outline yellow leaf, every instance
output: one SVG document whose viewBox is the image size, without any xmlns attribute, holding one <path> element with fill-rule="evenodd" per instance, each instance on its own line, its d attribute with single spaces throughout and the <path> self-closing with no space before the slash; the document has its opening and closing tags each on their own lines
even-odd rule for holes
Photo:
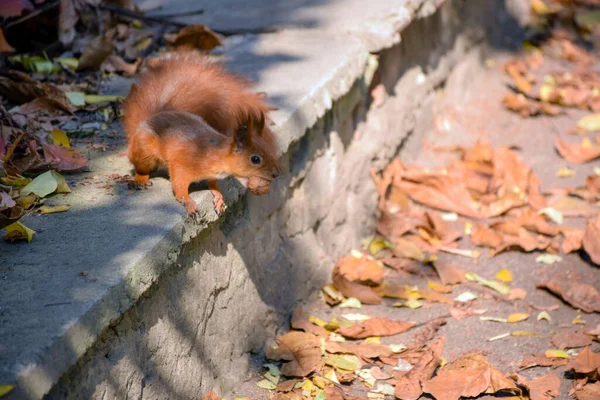
<svg viewBox="0 0 600 400">
<path fill-rule="evenodd" d="M 38 202 L 39 198 L 38 196 L 32 193 L 24 196 L 20 196 L 16 201 L 19 206 L 26 210 L 30 208 L 36 204 Z"/>
<path fill-rule="evenodd" d="M 358 308 L 358 309 L 362 308 L 362 303 L 357 298 L 351 297 L 339 304 L 338 308 Z"/>
<path fill-rule="evenodd" d="M 550 98 L 551 95 L 554 90 L 555 89 L 551 86 L 553 85 L 545 84 L 541 86 L 540 91 L 540 99 L 544 102 L 549 102 Z"/>
<path fill-rule="evenodd" d="M 10 186 L 21 187 L 25 186 L 31 182 L 31 179 L 29 178 L 18 176 L 20 177 L 10 177 L 6 176 L 8 177 L 1 177 L 0 179 L 0 183 Z"/>
<path fill-rule="evenodd" d="M 531 331 L 515 331 L 510 334 L 513 336 L 539 336 L 539 334 L 535 332 Z"/>
<path fill-rule="evenodd" d="M 14 389 L 14 385 L 0 385 L 0 397 L 4 396 L 10 392 Z"/>
<path fill-rule="evenodd" d="M 319 376 L 316 376 L 312 378 L 312 381 L 314 385 L 321 389 L 324 389 L 328 384 L 328 383 L 324 378 Z"/>
<path fill-rule="evenodd" d="M 77 107 L 81 107 L 85 106 L 85 93 L 81 92 L 65 92 L 65 94 L 72 104 Z"/>
<path fill-rule="evenodd" d="M 381 337 L 375 336 L 371 337 L 369 337 L 365 339 L 365 343 L 378 344 L 382 343 L 381 342 Z"/>
<path fill-rule="evenodd" d="M 551 321 L 551 317 L 549 313 L 547 311 L 543 311 L 538 314 L 537 319 L 538 321 L 542 320 L 542 319 L 547 321 Z"/>
<path fill-rule="evenodd" d="M 47 206 L 45 205 L 41 207 L 38 210 L 42 215 L 55 213 L 59 213 L 68 211 L 71 207 L 70 205 L 69 205 Z"/>
<path fill-rule="evenodd" d="M 516 313 L 509 315 L 507 318 L 507 322 L 511 323 L 515 323 L 523 321 L 529 318 L 529 314 L 523 313 Z"/>
<path fill-rule="evenodd" d="M 347 371 L 353 371 L 357 369 L 355 363 L 344 358 L 344 357 L 337 355 L 329 355 L 322 360 L 327 365 L 329 365 L 335 368 Z"/>
<path fill-rule="evenodd" d="M 572 177 L 576 175 L 576 172 L 573 170 L 567 167 L 561 167 L 557 172 L 557 177 Z"/>
<path fill-rule="evenodd" d="M 531 9 L 537 14 L 543 15 L 544 14 L 548 14 L 552 12 L 548 6 L 541 0 L 531 0 Z"/>
<path fill-rule="evenodd" d="M 473 226 L 472 222 L 466 222 L 464 227 L 464 231 L 466 235 L 470 235 Z"/>
<path fill-rule="evenodd" d="M 136 49 L 140 51 L 142 51 L 146 49 L 152 42 L 152 37 L 148 37 L 138 42 L 135 46 Z"/>
<path fill-rule="evenodd" d="M 555 254 L 546 253 L 546 254 L 539 255 L 536 259 L 536 263 L 543 263 L 547 265 L 549 265 L 562 261 L 562 257 L 559 256 Z"/>
<path fill-rule="evenodd" d="M 596 131 L 600 130 L 600 112 L 595 114 L 590 114 L 585 116 L 578 121 L 576 126 L 581 130 L 588 132 Z"/>
<path fill-rule="evenodd" d="M 379 238 L 377 238 L 370 242 L 369 246 L 369 250 L 373 256 L 374 255 L 375 255 L 382 250 L 386 248 L 391 248 L 395 247 L 389 242 L 383 239 Z"/>
<path fill-rule="evenodd" d="M 562 350 L 550 349 L 552 350 L 547 350 L 545 353 L 545 357 L 548 358 L 569 358 L 569 356 L 567 352 L 563 350 Z"/>
<path fill-rule="evenodd" d="M 276 384 L 273 383 L 266 379 L 259 381 L 256 385 L 261 388 L 268 390 L 275 390 L 276 388 Z"/>
<path fill-rule="evenodd" d="M 124 98 L 123 96 L 109 95 L 85 95 L 85 103 L 89 105 L 90 104 L 95 104 L 99 103 L 108 102 L 122 101 Z"/>
<path fill-rule="evenodd" d="M 279 381 L 280 378 L 281 377 L 272 375 L 270 372 L 266 372 L 264 375 L 265 379 L 276 385 L 280 382 Z"/>
<path fill-rule="evenodd" d="M 77 69 L 79 65 L 79 59 L 75 58 L 54 58 L 54 61 L 64 66 L 73 70 Z"/>
<path fill-rule="evenodd" d="M 19 240 L 26 240 L 31 243 L 33 236 L 36 232 L 26 226 L 20 222 L 16 222 L 4 228 L 6 229 L 5 239 L 10 241 Z"/>
<path fill-rule="evenodd" d="M 33 193 L 40 197 L 44 197 L 56 191 L 58 186 L 58 183 L 51 171 L 48 171 L 38 176 L 26 186 L 21 190 L 20 194 L 25 195 Z"/>
<path fill-rule="evenodd" d="M 497 273 L 495 277 L 496 277 L 496 279 L 502 282 L 509 283 L 512 281 L 512 273 L 506 269 L 503 269 Z"/>
<path fill-rule="evenodd" d="M 480 319 L 482 321 L 489 321 L 496 322 L 505 323 L 509 322 L 506 320 L 508 319 L 496 317 L 491 317 L 481 316 Z"/>
<path fill-rule="evenodd" d="M 313 316 L 309 316 L 309 321 L 315 325 L 316 325 L 320 327 L 325 327 L 327 324 L 327 322 L 322 320 L 317 317 Z"/>
<path fill-rule="evenodd" d="M 64 176 L 53 170 L 51 172 L 53 176 L 57 183 L 57 186 L 56 193 L 69 193 L 72 191 L 71 190 L 68 185 Z"/>
<path fill-rule="evenodd" d="M 586 323 L 586 321 L 582 319 L 582 317 L 581 315 L 577 315 L 575 319 L 573 319 L 572 324 L 577 325 L 585 325 Z"/>
<path fill-rule="evenodd" d="M 428 281 L 428 287 L 434 291 L 440 293 L 450 293 L 452 292 L 452 288 L 433 281 Z"/>
<path fill-rule="evenodd" d="M 592 148 L 593 145 L 591 141 L 588 137 L 586 137 L 582 139 L 581 146 L 583 148 L 589 149 Z"/>
<path fill-rule="evenodd" d="M 422 301 L 416 299 L 410 298 L 403 304 L 407 307 L 411 309 L 417 309 L 421 307 L 422 307 L 423 303 Z"/>
<path fill-rule="evenodd" d="M 50 133 L 53 139 L 55 145 L 59 145 L 65 147 L 71 147 L 69 139 L 65 132 L 61 130 L 54 130 Z"/>
</svg>

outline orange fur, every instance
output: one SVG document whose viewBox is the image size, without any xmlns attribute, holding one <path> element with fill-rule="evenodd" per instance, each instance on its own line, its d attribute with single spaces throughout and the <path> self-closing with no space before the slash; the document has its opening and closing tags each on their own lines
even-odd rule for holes
<svg viewBox="0 0 600 400">
<path fill-rule="evenodd" d="M 196 205 L 188 193 L 189 186 L 193 181 L 207 180 L 212 193 L 216 210 L 220 212 L 223 206 L 223 199 L 216 183 L 218 179 L 233 175 L 243 180 L 253 175 L 272 181 L 280 172 L 276 158 L 276 137 L 265 123 L 265 115 L 271 108 L 260 94 L 250 92 L 248 83 L 240 78 L 226 73 L 221 65 L 211 63 L 206 57 L 193 53 L 175 53 L 150 61 L 147 71 L 143 73 L 139 83 L 133 87 L 124 104 L 124 123 L 128 139 L 128 155 L 136 171 L 134 182 L 135 187 L 144 187 L 149 184 L 149 174 L 160 165 L 168 166 L 174 192 L 177 199 L 185 205 L 189 213 L 196 212 Z M 254 162 L 256 155 L 261 160 L 258 165 Z"/>
</svg>

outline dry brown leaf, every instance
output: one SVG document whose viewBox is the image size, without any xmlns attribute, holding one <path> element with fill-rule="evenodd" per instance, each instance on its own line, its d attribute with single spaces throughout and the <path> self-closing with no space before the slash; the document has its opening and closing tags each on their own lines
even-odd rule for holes
<svg viewBox="0 0 600 400">
<path fill-rule="evenodd" d="M 556 374 L 552 372 L 548 374 L 533 380 L 529 381 L 517 375 L 517 383 L 526 388 L 529 392 L 529 396 L 531 400 L 551 400 L 560 394 L 560 380 Z"/>
<path fill-rule="evenodd" d="M 596 312 L 600 312 L 600 296 L 594 286 L 568 279 L 563 279 L 559 280 L 552 280 L 538 283 L 535 287 L 545 289 L 562 298 L 567 303 L 576 308 L 588 313 Z"/>
<path fill-rule="evenodd" d="M 171 46 L 180 50 L 184 49 L 191 50 L 197 49 L 205 51 L 208 51 L 222 44 L 220 37 L 214 32 L 205 26 L 200 24 L 195 25 L 190 25 L 183 28 L 178 32 L 174 34 L 165 35 L 166 42 Z"/>
<path fill-rule="evenodd" d="M 302 330 L 308 333 L 311 333 L 317 336 L 323 337 L 327 337 L 329 335 L 326 329 L 320 326 L 315 325 L 308 320 L 308 317 L 304 310 L 300 305 L 292 312 L 291 325 L 291 329 Z"/>
<path fill-rule="evenodd" d="M 563 349 L 575 348 L 588 346 L 592 343 L 592 339 L 587 335 L 580 332 L 560 332 L 553 336 L 551 340 L 552 344 L 557 348 L 562 350 Z"/>
<path fill-rule="evenodd" d="M 385 318 L 372 318 L 350 327 L 340 329 L 336 332 L 346 337 L 354 339 L 362 339 L 373 336 L 390 336 L 407 331 L 415 326 L 416 323 L 400 321 L 395 321 Z"/>
<path fill-rule="evenodd" d="M 329 386 L 331 387 L 326 387 L 324 390 L 326 397 L 327 400 L 345 400 L 344 393 L 343 389 L 339 387 L 335 386 Z"/>
<path fill-rule="evenodd" d="M 339 273 L 345 278 L 350 281 L 362 284 L 363 285 L 373 286 L 381 284 L 383 277 L 383 267 L 380 263 L 365 256 L 357 257 L 353 255 L 342 257 L 338 262 Z"/>
<path fill-rule="evenodd" d="M 218 396 L 215 391 L 211 390 L 210 391 L 205 393 L 202 397 L 202 400 L 221 400 L 221 397 Z"/>
<path fill-rule="evenodd" d="M 291 379 L 278 383 L 276 389 L 277 392 L 289 392 L 293 390 L 296 383 L 298 383 L 302 381 L 299 379 Z"/>
<path fill-rule="evenodd" d="M 421 347 L 425 346 L 428 342 L 434 338 L 437 332 L 442 326 L 446 325 L 447 321 L 445 318 L 440 317 L 432 320 L 428 322 L 422 327 L 420 331 L 415 334 L 412 339 L 412 347 Z"/>
<path fill-rule="evenodd" d="M 416 400 L 423 394 L 422 383 L 430 379 L 438 365 L 441 357 L 445 341 L 445 337 L 440 337 L 422 352 L 419 359 L 409 372 L 398 380 L 395 387 L 395 396 L 400 399 L 407 400 Z"/>
<path fill-rule="evenodd" d="M 521 65 L 517 65 L 518 61 L 516 62 L 511 62 L 504 68 L 508 74 L 513 80 L 518 90 L 523 93 L 527 93 L 531 92 L 532 87 L 530 82 L 523 76 L 526 72 L 526 66 L 524 69 Z"/>
<path fill-rule="evenodd" d="M 15 49 L 7 42 L 2 28 L 0 28 L 0 53 L 11 53 L 15 52 Z"/>
<path fill-rule="evenodd" d="M 284 360 L 289 362 L 285 363 L 281 369 L 281 373 L 286 376 L 293 377 L 303 377 L 320 368 L 321 359 L 320 340 L 312 334 L 300 332 L 290 332 L 277 338 L 278 346 L 267 350 L 267 358 L 271 360 Z"/>
<path fill-rule="evenodd" d="M 586 252 L 590 257 L 595 264 L 600 265 L 600 213 L 592 220 L 588 222 L 582 242 L 583 247 Z"/>
<path fill-rule="evenodd" d="M 272 400 L 302 400 L 302 395 L 299 393 L 293 392 L 289 392 L 287 393 L 276 393 Z"/>
<path fill-rule="evenodd" d="M 63 109 L 75 110 L 72 104 L 68 99 L 63 91 L 49 83 L 35 81 L 26 74 L 16 71 L 0 72 L 0 95 L 13 103 L 20 105 L 31 101 L 41 97 L 48 97 L 61 104 Z"/>
<path fill-rule="evenodd" d="M 501 236 L 492 230 L 480 224 L 476 224 L 472 227 L 470 236 L 472 243 L 478 246 L 489 247 L 495 248 L 501 244 L 502 240 Z"/>
<path fill-rule="evenodd" d="M 527 356 L 523 358 L 519 364 L 519 370 L 522 370 L 538 366 L 543 367 L 552 367 L 554 368 L 565 365 L 567 364 L 569 360 L 564 358 L 549 358 L 542 354 L 535 355 Z"/>
<path fill-rule="evenodd" d="M 600 354 L 593 352 L 589 346 L 588 346 L 578 354 L 575 358 L 571 359 L 567 367 L 569 370 L 573 370 L 575 373 L 584 375 L 592 379 L 597 380 L 600 376 Z"/>
<path fill-rule="evenodd" d="M 385 357 L 391 357 L 394 353 L 390 347 L 386 345 L 374 343 L 361 343 L 359 344 L 353 343 L 326 342 L 326 351 L 333 354 L 345 353 L 346 354 L 352 354 L 365 359 L 369 359 Z"/>
<path fill-rule="evenodd" d="M 113 38 L 114 34 L 108 32 L 103 35 L 96 37 L 89 42 L 84 49 L 79 59 L 77 70 L 80 71 L 93 69 L 94 70 L 98 69 L 102 64 L 112 53 L 114 49 Z"/>
<path fill-rule="evenodd" d="M 384 211 L 381 216 L 377 224 L 377 231 L 382 235 L 390 239 L 397 238 L 401 236 L 415 228 L 416 222 L 412 219 L 407 217 L 407 214 L 403 213 L 392 213 Z"/>
<path fill-rule="evenodd" d="M 549 206 L 554 209 L 561 212 L 563 216 L 568 217 L 589 216 L 594 214 L 594 210 L 586 201 L 567 195 L 560 195 L 555 198 L 550 202 Z"/>
<path fill-rule="evenodd" d="M 505 107 L 509 110 L 518 113 L 523 117 L 535 116 L 540 113 L 542 107 L 538 103 L 528 99 L 522 94 L 509 93 L 503 98 L 502 102 Z"/>
<path fill-rule="evenodd" d="M 332 281 L 334 286 L 346 297 L 354 297 L 366 304 L 380 304 L 381 300 L 378 295 L 374 292 L 372 288 L 351 281 L 347 279 L 340 273 L 338 264 L 337 264 L 332 273 Z"/>
<path fill-rule="evenodd" d="M 41 110 L 48 111 L 65 111 L 69 113 L 73 112 L 74 108 L 71 103 L 66 104 L 62 102 L 49 97 L 39 97 L 27 103 L 21 105 L 19 108 L 20 113 L 27 114 L 34 113 Z"/>
<path fill-rule="evenodd" d="M 444 285 L 450 285 L 465 282 L 465 271 L 455 266 L 441 262 L 435 261 L 434 266 L 440 278 L 440 279 Z"/>
<path fill-rule="evenodd" d="M 556 136 L 555 145 L 561 156 L 568 161 L 574 163 L 586 163 L 600 157 L 600 145 L 590 143 L 589 145 L 579 144 L 569 144 L 561 140 L 559 136 Z"/>
<path fill-rule="evenodd" d="M 106 72 L 111 73 L 115 72 L 122 73 L 126 76 L 131 76 L 135 74 L 142 60 L 141 58 L 137 60 L 133 63 L 127 63 L 124 59 L 117 55 L 109 55 L 107 59 L 102 63 L 101 69 Z"/>
<path fill-rule="evenodd" d="M 45 160 L 51 167 L 59 171 L 72 171 L 84 168 L 88 166 L 88 162 L 85 156 L 81 152 L 74 148 L 70 148 L 49 144 L 43 144 L 42 146 Z"/>
<path fill-rule="evenodd" d="M 562 244 L 561 249 L 566 255 L 572 252 L 577 251 L 582 248 L 582 243 L 585 233 L 584 229 L 573 229 L 571 228 L 567 230 L 563 228 L 562 232 L 565 238 Z"/>
<path fill-rule="evenodd" d="M 485 357 L 480 354 L 475 353 L 461 356 L 455 361 L 439 370 L 436 376 L 432 379 L 423 383 L 423 391 L 430 394 L 437 400 L 457 400 L 462 397 L 475 397 L 486 391 L 490 385 L 491 379 L 491 366 Z"/>
<path fill-rule="evenodd" d="M 575 397 L 579 400 L 596 400 L 600 399 L 600 381 L 593 383 L 589 383 L 580 389 L 575 391 Z"/>
</svg>

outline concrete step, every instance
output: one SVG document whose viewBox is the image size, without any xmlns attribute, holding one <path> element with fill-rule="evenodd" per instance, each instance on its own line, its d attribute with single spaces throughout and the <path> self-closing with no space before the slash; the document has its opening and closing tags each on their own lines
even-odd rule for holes
<svg viewBox="0 0 600 400">
<path fill-rule="evenodd" d="M 113 184 L 108 188 L 80 185 L 88 177 L 131 173 L 122 149 L 92 157 L 93 173 L 70 177 L 75 186 L 73 192 L 60 201 L 73 205 L 68 213 L 45 216 L 29 215 L 23 222 L 38 232 L 32 244 L 0 244 L 0 384 L 16 384 L 16 388 L 7 398 L 181 399 L 200 398 L 203 391 L 214 388 L 230 394 L 247 371 L 252 359 L 286 322 L 292 307 L 328 278 L 334 261 L 372 231 L 376 197 L 368 169 L 381 167 L 397 154 L 405 137 L 419 127 L 421 118 L 430 118 L 423 107 L 457 62 L 483 40 L 485 26 L 499 26 L 495 18 L 503 16 L 503 2 L 401 0 L 365 2 L 357 1 L 228 1 L 221 2 L 172 0 L 173 10 L 206 7 L 203 16 L 184 18 L 187 23 L 203 22 L 218 30 L 258 32 L 228 37 L 222 52 L 229 69 L 251 77 L 279 110 L 271 112 L 280 140 L 280 161 L 284 172 L 267 196 L 246 195 L 242 187 L 230 180 L 222 183 L 229 210 L 219 219 L 213 211 L 210 193 L 201 190 L 191 194 L 201 208 L 198 219 L 185 218 L 182 207 L 173 199 L 169 180 L 157 177 L 151 190 L 132 193 L 123 185 Z M 131 81 L 119 79 L 105 83 L 105 91 L 126 93 Z M 384 89 L 385 104 L 373 103 L 370 91 L 377 85 Z"/>
</svg>

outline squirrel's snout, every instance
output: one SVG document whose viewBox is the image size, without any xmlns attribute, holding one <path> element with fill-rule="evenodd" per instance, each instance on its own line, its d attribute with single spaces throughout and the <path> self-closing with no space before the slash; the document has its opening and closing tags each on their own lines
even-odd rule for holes
<svg viewBox="0 0 600 400">
<path fill-rule="evenodd" d="M 281 173 L 277 170 L 278 171 L 274 171 L 272 174 L 273 179 L 277 178 L 280 174 Z"/>
</svg>

